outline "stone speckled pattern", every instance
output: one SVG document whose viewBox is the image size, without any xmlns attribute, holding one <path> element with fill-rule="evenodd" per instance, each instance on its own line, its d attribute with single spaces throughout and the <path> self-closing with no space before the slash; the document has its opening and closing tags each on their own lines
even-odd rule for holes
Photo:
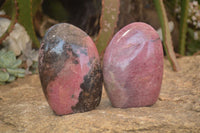
<svg viewBox="0 0 200 133">
<path fill-rule="evenodd" d="M 80 112 L 83 112 L 91 110 L 98 106 L 101 98 L 102 88 L 102 73 L 98 53 L 95 45 L 89 36 L 84 32 L 78 28 L 72 25 L 64 23 L 62 23 L 51 27 L 45 35 L 41 45 L 39 56 L 39 70 L 41 82 L 43 89 L 43 91 L 50 106 L 57 115 L 61 115 Z"/>
<path fill-rule="evenodd" d="M 126 26 L 119 31 L 113 38 L 106 49 L 103 61 L 103 65 L 104 85 L 113 106 L 122 108 L 148 106 L 154 104 L 157 100 L 160 90 L 162 81 L 163 69 L 163 51 L 161 42 L 157 33 L 150 25 L 143 23 L 139 22 L 135 22 Z"/>
<path fill-rule="evenodd" d="M 60 116 L 56 116 L 50 108 L 44 96 L 38 75 L 26 76 L 25 78 L 21 78 L 10 84 L 0 86 L 0 133 L 74 133 L 146 133 L 200 133 L 200 73 L 200 56 L 194 56 L 192 57 L 184 57 L 177 60 L 182 69 L 178 72 L 173 72 L 169 62 L 165 60 L 163 80 L 162 86 L 158 101 L 154 105 L 149 107 L 131 108 L 123 109 L 117 108 L 113 108 L 104 90 L 103 91 L 102 99 L 100 105 L 94 110 L 82 113 Z"/>
</svg>

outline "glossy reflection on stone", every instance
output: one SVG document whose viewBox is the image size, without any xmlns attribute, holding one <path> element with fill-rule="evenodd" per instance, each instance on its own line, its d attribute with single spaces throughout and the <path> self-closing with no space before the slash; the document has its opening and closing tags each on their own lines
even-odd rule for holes
<svg viewBox="0 0 200 133">
<path fill-rule="evenodd" d="M 128 25 L 120 30 L 113 38 L 107 48 L 104 56 L 103 63 L 103 67 L 104 83 L 106 91 L 111 102 L 114 107 L 126 108 L 131 107 L 135 107 L 148 106 L 153 104 L 157 101 L 161 87 L 163 71 L 163 50 L 161 42 L 157 33 L 151 26 L 144 23 L 137 22 Z"/>
<path fill-rule="evenodd" d="M 57 115 L 61 115 L 79 112 L 83 112 L 91 110 L 98 106 L 100 102 L 102 90 L 102 74 L 99 57 L 97 50 L 95 45 L 89 36 L 84 32 L 80 29 L 72 25 L 66 23 L 62 23 L 53 26 L 47 31 L 43 40 L 41 44 L 39 55 L 39 73 L 43 91 L 50 106 Z"/>
</svg>

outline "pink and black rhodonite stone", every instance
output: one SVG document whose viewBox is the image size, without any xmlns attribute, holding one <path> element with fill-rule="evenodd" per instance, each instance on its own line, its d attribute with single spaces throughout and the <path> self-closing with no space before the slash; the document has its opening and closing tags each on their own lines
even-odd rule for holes
<svg viewBox="0 0 200 133">
<path fill-rule="evenodd" d="M 99 56 L 95 45 L 89 36 L 84 32 L 80 29 L 72 25 L 66 23 L 62 23 L 53 26 L 47 31 L 41 44 L 39 56 L 39 73 L 43 91 L 49 104 L 52 109 L 57 115 L 61 115 L 73 113 L 82 112 L 88 111 L 93 109 L 99 105 L 101 99 L 102 89 L 102 73 L 101 69 Z"/>
<path fill-rule="evenodd" d="M 111 102 L 114 107 L 126 108 L 131 107 L 135 107 L 148 106 L 153 104 L 157 101 L 161 87 L 163 71 L 163 50 L 161 42 L 157 33 L 150 25 L 143 23 L 137 22 L 128 25 L 121 29 L 113 38 L 106 49 L 103 61 L 103 67 L 104 83 L 106 91 Z"/>
</svg>

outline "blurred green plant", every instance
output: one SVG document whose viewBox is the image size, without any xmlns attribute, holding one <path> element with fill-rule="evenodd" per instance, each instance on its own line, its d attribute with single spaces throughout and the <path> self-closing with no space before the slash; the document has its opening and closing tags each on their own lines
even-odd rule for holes
<svg viewBox="0 0 200 133">
<path fill-rule="evenodd" d="M 179 0 L 166 0 L 168 1 L 163 1 L 165 6 L 170 10 L 166 10 L 170 12 L 170 14 L 172 14 L 175 18 L 176 16 L 176 9 L 179 4 Z"/>
<path fill-rule="evenodd" d="M 187 47 L 186 51 L 187 50 L 186 54 L 189 55 L 193 55 L 199 52 L 200 50 L 200 30 L 195 30 L 191 28 L 188 28 L 187 31 L 188 31 L 188 35 L 187 38 L 189 38 L 186 43 L 186 49 Z"/>
<path fill-rule="evenodd" d="M 12 51 L 8 51 L 2 50 L 0 52 L 0 84 L 5 84 L 6 82 L 10 82 L 14 81 L 17 77 L 24 77 L 25 75 L 25 71 L 24 69 L 18 68 L 21 64 L 23 62 L 19 59 L 16 59 L 15 55 Z"/>
<path fill-rule="evenodd" d="M 181 11 L 180 26 L 180 30 L 179 35 L 180 33 L 179 43 L 180 49 L 179 47 L 179 52 L 181 55 L 185 55 L 185 48 L 186 48 L 185 44 L 187 31 L 187 22 L 188 14 L 189 4 L 189 0 L 182 0 L 181 3 Z"/>
<path fill-rule="evenodd" d="M 177 18 L 180 23 L 179 28 L 179 53 L 182 55 L 192 55 L 198 52 L 199 50 L 200 44 L 199 46 L 200 39 L 199 35 L 198 35 L 200 31 L 200 0 L 176 0 L 176 5 L 174 8 L 172 5 L 172 1 L 174 0 L 170 0 L 165 2 L 166 3 L 168 3 L 170 10 L 173 10 L 175 15 L 174 17 Z"/>
<path fill-rule="evenodd" d="M 179 70 L 179 66 L 176 60 L 176 56 L 173 48 L 171 36 L 169 28 L 168 21 L 165 8 L 163 2 L 163 0 L 154 0 L 154 2 L 159 18 L 161 24 L 163 39 L 164 48 L 167 56 L 172 66 L 174 71 L 178 71 Z"/>
<path fill-rule="evenodd" d="M 15 26 L 13 25 L 17 22 L 16 21 L 23 25 L 33 42 L 33 43 L 35 46 L 35 47 L 39 48 L 40 44 L 36 35 L 33 24 L 33 18 L 38 8 L 41 6 L 42 0 L 34 0 L 32 3 L 32 0 L 6 0 L 1 8 L 2 11 L 3 9 L 6 13 L 8 15 L 12 18 L 11 21 L 11 23 L 6 33 L 3 33 L 6 35 L 3 35 L 0 39 L 0 44 L 3 39 L 5 39 L 5 36 L 8 36 L 10 32 L 11 31 L 13 30 L 10 28 Z"/>
<path fill-rule="evenodd" d="M 59 1 L 53 0 L 48 1 L 38 0 L 6 0 L 1 8 L 6 12 L 6 14 L 10 16 L 11 21 L 10 25 L 7 30 L 0 39 L 0 43 L 7 37 L 12 30 L 16 22 L 18 22 L 24 26 L 31 39 L 33 42 L 34 46 L 38 48 L 40 44 L 36 35 L 33 23 L 33 18 L 35 17 L 36 13 L 39 9 L 43 8 L 45 11 L 40 10 L 45 13 L 46 10 L 51 11 L 52 9 L 54 19 L 60 19 L 62 21 L 70 15 L 62 11 L 67 11 Z M 187 23 L 188 1 L 196 1 L 194 0 L 171 0 L 167 1 L 159 0 L 154 0 L 157 11 L 161 25 L 163 34 L 163 41 L 165 50 L 168 58 L 174 70 L 178 70 L 178 65 L 176 61 L 176 57 L 173 48 L 171 37 L 168 26 L 168 22 L 164 4 L 164 2 L 166 6 L 170 6 L 171 12 L 175 17 L 177 16 L 176 11 L 177 7 L 181 7 L 180 32 L 180 52 L 183 56 L 185 53 L 190 55 L 195 52 L 199 49 L 198 45 L 199 39 L 195 40 L 193 33 L 196 33 L 196 29 L 195 31 L 194 28 L 189 28 L 187 31 Z M 103 55 L 105 49 L 112 37 L 115 29 L 115 27 L 118 21 L 118 17 L 120 5 L 120 0 L 102 0 L 102 10 L 100 22 L 100 28 L 99 33 L 95 42 L 98 50 L 99 54 Z M 46 6 L 42 7 L 42 2 L 46 2 Z M 60 18 L 56 18 L 58 13 L 62 16 Z M 49 1 L 51 6 L 52 7 L 48 6 Z M 190 34 L 187 37 L 186 34 Z M 197 1 L 200 3 L 200 0 Z M 195 17 L 191 17 L 192 19 Z"/>
<path fill-rule="evenodd" d="M 61 21 L 65 21 L 69 19 L 69 15 L 67 11 L 63 6 L 61 2 L 58 0 L 44 0 L 42 6 L 43 4 L 42 8 L 43 6 L 43 12 L 46 14 L 48 14 L 48 16 L 56 20 Z"/>
<path fill-rule="evenodd" d="M 190 0 L 188 7 L 189 5 L 188 9 L 187 26 L 188 24 L 186 40 L 185 45 L 185 54 L 188 55 L 192 55 L 200 53 L 199 50 L 200 52 L 200 44 L 199 46 L 200 42 L 200 2 L 195 0 L 191 1 Z"/>
<path fill-rule="evenodd" d="M 4 7 L 1 9 L 3 9 L 8 12 L 9 12 L 11 18 L 11 22 L 8 27 L 8 28 L 4 34 L 0 37 L 0 44 L 2 44 L 3 40 L 8 36 L 13 29 L 15 24 L 17 20 L 18 14 L 17 16 L 18 8 L 17 1 L 15 0 L 10 0 L 12 1 L 8 1 L 4 3 Z M 10 7 L 14 7 L 10 9 L 9 7 Z M 9 11 L 8 9 L 9 8 Z"/>
<path fill-rule="evenodd" d="M 97 38 L 96 43 L 97 48 L 100 55 L 103 55 L 103 53 L 105 49 L 112 37 L 114 32 L 114 30 L 117 24 L 119 11 L 120 5 L 120 1 L 118 0 L 102 0 L 102 12 L 100 22 L 100 29 L 99 34 Z"/>
</svg>

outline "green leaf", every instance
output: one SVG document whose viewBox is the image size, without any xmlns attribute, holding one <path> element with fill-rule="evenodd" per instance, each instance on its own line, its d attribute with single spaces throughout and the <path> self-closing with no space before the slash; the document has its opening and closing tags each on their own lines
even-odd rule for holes
<svg viewBox="0 0 200 133">
<path fill-rule="evenodd" d="M 117 23 L 118 17 L 119 12 L 120 2 L 119 0 L 102 0 L 102 12 L 100 21 L 100 29 L 98 37 L 97 36 L 96 46 L 98 50 L 99 54 L 101 54 L 103 53 L 105 49 L 112 37 Z"/>
<path fill-rule="evenodd" d="M 19 78 L 22 78 L 26 75 L 21 73 L 20 73 L 16 76 Z"/>
<path fill-rule="evenodd" d="M 163 2 L 163 0 L 154 0 L 154 5 L 155 3 L 156 8 L 159 18 L 161 25 L 163 38 L 163 42 L 165 50 L 165 51 L 170 62 L 172 66 L 174 71 L 178 71 L 179 70 L 179 66 L 176 60 L 176 56 L 173 48 L 171 36 L 169 28 L 168 21 L 165 8 Z"/>
<path fill-rule="evenodd" d="M 31 1 L 33 0 L 17 0 L 19 8 L 19 13 L 18 22 L 23 25 L 29 35 L 33 42 L 36 46 L 37 47 L 41 46 L 40 45 L 40 42 L 39 42 L 35 33 L 33 23 L 32 9 L 32 5 Z"/>
<path fill-rule="evenodd" d="M 7 81 L 7 82 L 11 82 L 15 80 L 17 78 L 14 76 L 10 75 L 8 80 Z"/>
<path fill-rule="evenodd" d="M 0 82 L 6 82 L 9 78 L 9 74 L 6 72 L 0 71 Z"/>
<path fill-rule="evenodd" d="M 188 16 L 189 2 L 191 0 L 182 0 L 181 5 L 181 12 L 180 27 L 180 33 L 179 31 L 180 35 L 178 36 L 180 36 L 179 40 L 180 42 L 179 46 L 180 45 L 179 53 L 182 55 L 185 55 L 185 46 L 186 48 L 185 44 L 186 40 L 187 26 L 187 20 Z"/>
<path fill-rule="evenodd" d="M 0 51 L 0 56 L 1 56 L 7 52 L 5 51 L 7 50 L 3 49 L 1 50 Z"/>
<path fill-rule="evenodd" d="M 16 68 L 20 66 L 22 62 L 23 61 L 19 59 L 18 58 L 15 62 L 10 68 Z"/>
<path fill-rule="evenodd" d="M 16 76 L 19 74 L 24 74 L 25 72 L 25 70 L 23 69 L 17 68 L 19 69 L 12 69 L 8 68 L 6 69 L 9 74 Z"/>
<path fill-rule="evenodd" d="M 14 53 L 11 51 L 7 51 L 9 52 L 6 52 L 0 56 L 0 67 L 3 68 L 7 68 L 12 66 L 14 62 L 15 63 L 16 62 L 16 58 Z"/>
</svg>

